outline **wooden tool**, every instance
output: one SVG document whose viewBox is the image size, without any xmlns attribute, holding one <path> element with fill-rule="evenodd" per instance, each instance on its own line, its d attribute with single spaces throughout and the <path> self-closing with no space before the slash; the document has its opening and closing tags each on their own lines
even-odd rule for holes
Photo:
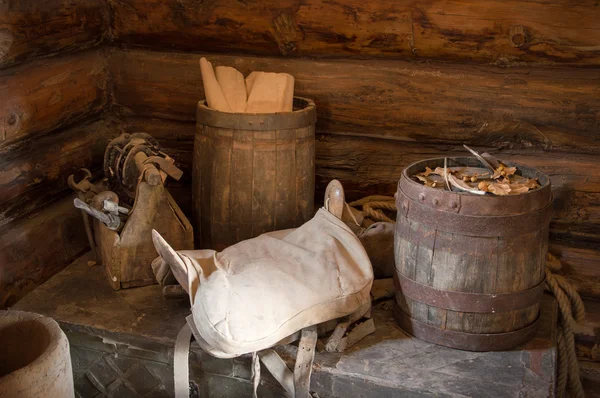
<svg viewBox="0 0 600 398">
<path fill-rule="evenodd" d="M 164 186 L 167 176 L 177 179 L 181 178 L 181 171 L 173 164 L 174 160 L 163 153 L 154 139 L 146 133 L 122 134 L 111 142 L 105 152 L 105 171 L 112 191 L 103 191 L 98 193 L 87 203 L 77 199 L 75 205 L 94 217 L 93 227 L 95 243 L 111 285 L 115 289 L 128 288 L 156 283 L 151 264 L 156 257 L 151 235 L 153 229 L 169 237 L 170 241 L 181 249 L 193 249 L 193 230 L 189 222 Z"/>
<path fill-rule="evenodd" d="M 91 197 L 90 195 L 97 193 L 97 187 L 93 184 L 91 182 L 92 173 L 87 169 L 83 168 L 79 170 L 83 174 L 83 178 L 76 180 L 75 174 L 69 175 L 67 182 L 69 187 L 76 192 L 79 200 L 85 203 L 86 199 Z M 88 214 L 84 211 L 82 211 L 82 217 L 84 224 L 84 226 L 90 247 L 97 262 L 102 261 L 96 251 L 96 247 Z"/>
</svg>

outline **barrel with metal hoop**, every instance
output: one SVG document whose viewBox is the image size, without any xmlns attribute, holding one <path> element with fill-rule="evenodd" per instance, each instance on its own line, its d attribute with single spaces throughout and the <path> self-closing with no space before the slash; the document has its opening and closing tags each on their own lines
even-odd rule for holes
<svg viewBox="0 0 600 398">
<path fill-rule="evenodd" d="M 315 138 L 316 106 L 311 99 L 294 97 L 294 111 L 264 114 L 222 112 L 207 107 L 203 101 L 198 103 L 196 132 L 194 145 L 192 194 L 194 206 L 193 216 L 196 247 L 201 248 L 220 250 L 243 240 L 252 238 L 269 231 L 299 227 L 314 215 Z"/>
<path fill-rule="evenodd" d="M 538 319 L 540 302 L 543 292 L 549 223 L 552 211 L 552 196 L 549 177 L 535 169 L 520 165 L 516 165 L 524 177 L 537 179 L 541 187 L 519 195 L 501 196 L 489 195 L 481 196 L 426 187 L 410 177 L 429 167 L 433 169 L 444 166 L 444 157 L 416 162 L 405 169 L 398 184 L 396 203 L 398 209 L 395 236 L 395 254 L 396 318 L 403 329 L 418 338 L 449 347 L 474 351 L 490 351 L 510 349 L 523 343 L 533 336 Z M 482 167 L 475 157 L 448 158 L 448 167 L 461 166 Z M 508 166 L 515 166 L 512 162 L 502 162 Z"/>
</svg>

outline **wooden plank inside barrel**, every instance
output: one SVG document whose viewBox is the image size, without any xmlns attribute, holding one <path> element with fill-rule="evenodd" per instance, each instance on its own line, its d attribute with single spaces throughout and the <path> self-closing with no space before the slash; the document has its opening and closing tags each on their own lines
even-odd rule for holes
<svg viewBox="0 0 600 398">
<path fill-rule="evenodd" d="M 197 130 L 194 146 L 193 190 L 195 238 L 197 247 L 221 250 L 232 244 L 270 231 L 297 227 L 312 217 L 314 204 L 315 131 L 316 107 L 311 100 L 295 98 L 295 111 L 269 114 L 223 113 L 206 107 L 202 102 L 197 105 Z"/>
<path fill-rule="evenodd" d="M 456 348 L 481 351 L 511 348 L 523 342 L 531 335 L 538 317 L 540 300 L 543 289 L 544 272 L 552 198 L 549 178 L 536 170 L 519 165 L 518 169 L 527 177 L 538 179 L 541 187 L 525 194 L 512 196 L 481 196 L 429 188 L 414 180 L 410 177 L 426 168 L 443 167 L 443 159 L 432 159 L 413 164 L 404 170 L 398 186 L 397 203 L 398 210 L 395 239 L 397 302 L 397 313 L 401 326 L 416 336 L 435 343 Z M 449 165 L 478 166 L 476 158 L 452 158 Z"/>
</svg>

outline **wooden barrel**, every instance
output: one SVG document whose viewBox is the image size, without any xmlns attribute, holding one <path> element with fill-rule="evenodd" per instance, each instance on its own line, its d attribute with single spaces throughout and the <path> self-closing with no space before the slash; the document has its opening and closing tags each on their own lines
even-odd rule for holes
<svg viewBox="0 0 600 398">
<path fill-rule="evenodd" d="M 404 170 L 398 185 L 396 204 L 398 209 L 395 238 L 395 255 L 396 317 L 403 329 L 418 338 L 449 347 L 474 351 L 490 351 L 510 349 L 528 340 L 534 333 L 538 318 L 545 277 L 545 263 L 548 241 L 548 228 L 552 210 L 552 197 L 549 178 L 544 174 L 531 168 L 506 162 L 507 166 L 516 166 L 523 176 L 538 179 L 541 187 L 524 194 L 507 196 L 481 195 L 446 191 L 425 186 L 410 178 L 426 168 L 443 167 L 444 158 L 416 162 Z M 475 158 L 448 158 L 448 166 L 482 166 Z"/>
<path fill-rule="evenodd" d="M 196 247 L 220 250 L 239 241 L 255 237 L 266 232 L 300 226 L 312 217 L 314 209 L 315 137 L 316 107 L 312 100 L 294 97 L 294 112 L 263 114 L 225 113 L 208 108 L 203 101 L 198 104 L 193 163 L 193 178 L 194 230 Z"/>
</svg>

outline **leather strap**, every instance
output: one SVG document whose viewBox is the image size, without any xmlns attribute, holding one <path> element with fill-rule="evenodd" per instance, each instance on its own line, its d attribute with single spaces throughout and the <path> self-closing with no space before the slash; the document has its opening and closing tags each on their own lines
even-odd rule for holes
<svg viewBox="0 0 600 398">
<path fill-rule="evenodd" d="M 252 355 L 252 374 L 251 379 L 253 386 L 253 398 L 258 398 L 257 391 L 258 387 L 260 383 L 261 370 L 260 367 L 260 361 L 257 352 L 253 352 Z"/>
<path fill-rule="evenodd" d="M 259 352 L 258 354 L 261 361 L 269 371 L 274 378 L 278 381 L 291 397 L 294 397 L 295 393 L 294 380 L 294 375 L 280 356 L 272 349 L 267 349 Z"/>
<path fill-rule="evenodd" d="M 175 344 L 174 353 L 174 380 L 175 398 L 189 398 L 189 361 L 188 361 L 192 332 L 187 321 L 178 334 Z"/>
<path fill-rule="evenodd" d="M 315 354 L 316 343 L 318 338 L 317 333 L 317 326 L 313 325 L 302 330 L 301 334 L 301 338 L 299 342 L 294 371 L 294 378 L 295 398 L 310 398 L 310 382 L 312 370 L 312 366 Z"/>
</svg>

